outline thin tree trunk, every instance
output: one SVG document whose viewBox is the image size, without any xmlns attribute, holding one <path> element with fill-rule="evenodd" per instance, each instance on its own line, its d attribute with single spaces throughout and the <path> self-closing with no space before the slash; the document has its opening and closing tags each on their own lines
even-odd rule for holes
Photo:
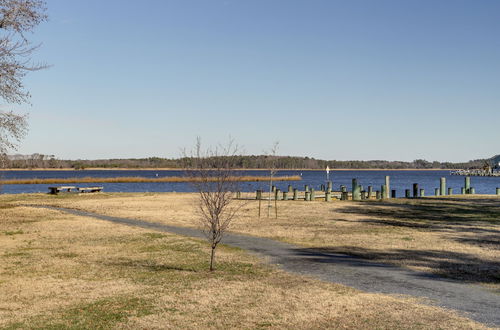
<svg viewBox="0 0 500 330">
<path fill-rule="evenodd" d="M 278 212 L 277 203 L 277 199 L 275 199 L 275 217 L 277 220 L 278 216 Z"/>
<path fill-rule="evenodd" d="M 261 198 L 259 198 L 259 207 L 258 216 L 260 220 L 261 214 Z"/>
<path fill-rule="evenodd" d="M 271 201 L 272 189 L 273 175 L 271 172 L 270 177 L 269 191 L 268 208 L 267 217 L 270 218 Z"/>
<path fill-rule="evenodd" d="M 210 265 L 210 271 L 214 271 L 215 252 L 216 246 L 212 246 L 211 254 Z"/>
</svg>

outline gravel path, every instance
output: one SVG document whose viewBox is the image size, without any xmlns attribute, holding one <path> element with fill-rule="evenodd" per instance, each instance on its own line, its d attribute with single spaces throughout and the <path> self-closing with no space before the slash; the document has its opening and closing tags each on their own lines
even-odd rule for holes
<svg viewBox="0 0 500 330">
<path fill-rule="evenodd" d="M 266 257 L 270 262 L 289 272 L 316 277 L 325 281 L 342 284 L 365 291 L 389 294 L 401 294 L 427 298 L 435 305 L 459 311 L 463 315 L 479 322 L 495 327 L 500 327 L 500 294 L 488 290 L 478 285 L 466 284 L 440 277 L 435 275 L 407 270 L 389 265 L 370 262 L 363 259 L 341 254 L 324 253 L 269 239 L 237 234 L 229 233 L 224 238 L 223 243 L 250 251 Z M 35 206 L 53 209 L 81 216 L 94 218 L 121 224 L 198 238 L 205 238 L 199 230 L 189 228 L 166 225 L 139 220 L 107 216 L 78 210 L 64 208 L 43 206 Z"/>
</svg>

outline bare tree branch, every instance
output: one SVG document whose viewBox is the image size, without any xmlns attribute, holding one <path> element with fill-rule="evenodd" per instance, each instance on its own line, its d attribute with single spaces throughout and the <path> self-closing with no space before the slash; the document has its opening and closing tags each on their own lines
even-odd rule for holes
<svg viewBox="0 0 500 330">
<path fill-rule="evenodd" d="M 33 46 L 26 37 L 26 33 L 32 32 L 36 26 L 47 19 L 45 2 L 41 0 L 0 0 L 0 96 L 6 103 L 21 103 L 28 102 L 30 95 L 25 89 L 22 81 L 28 72 L 39 70 L 48 67 L 43 64 L 33 64 L 30 57 L 39 46 Z M 5 156 L 8 150 L 14 149 L 26 133 L 27 126 L 26 117 L 17 115 L 11 112 L 2 112 L 0 116 L 0 155 Z"/>
<path fill-rule="evenodd" d="M 196 179 L 192 183 L 198 192 L 199 198 L 196 206 L 199 212 L 199 221 L 203 231 L 211 247 L 210 271 L 214 270 L 215 255 L 216 249 L 237 213 L 245 203 L 234 203 L 233 194 L 239 189 L 239 182 L 233 178 L 237 176 L 235 171 L 236 159 L 239 148 L 231 138 L 226 145 L 219 145 L 213 148 L 202 149 L 201 140 L 198 136 L 194 149 L 190 155 L 184 154 L 186 162 L 186 175 Z"/>
</svg>

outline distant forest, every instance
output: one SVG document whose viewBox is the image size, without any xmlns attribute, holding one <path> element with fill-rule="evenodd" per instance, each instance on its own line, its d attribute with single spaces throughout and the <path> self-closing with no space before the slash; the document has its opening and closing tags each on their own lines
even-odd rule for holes
<svg viewBox="0 0 500 330">
<path fill-rule="evenodd" d="M 487 160 L 485 159 L 473 160 L 463 163 L 441 162 L 434 161 L 432 162 L 420 159 L 411 162 L 397 161 L 372 160 L 364 161 L 348 161 L 332 160 L 328 161 L 307 157 L 253 155 L 251 156 L 237 156 L 237 167 L 241 168 L 256 169 L 266 169 L 272 167 L 282 169 L 325 169 L 327 165 L 332 169 L 449 169 L 459 169 L 482 168 Z M 18 155 L 8 156 L 4 163 L 4 168 L 25 169 L 48 168 L 60 169 L 69 168 L 77 169 L 96 168 L 104 168 L 108 169 L 117 168 L 183 168 L 185 163 L 189 163 L 189 159 L 185 158 L 175 159 L 171 159 L 155 157 L 135 159 L 112 159 L 90 160 L 62 160 L 50 155 L 36 154 L 31 155 Z"/>
</svg>

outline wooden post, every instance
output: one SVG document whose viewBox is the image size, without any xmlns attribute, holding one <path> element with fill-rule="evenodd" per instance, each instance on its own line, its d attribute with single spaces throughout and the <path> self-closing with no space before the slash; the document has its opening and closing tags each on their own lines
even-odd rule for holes
<svg viewBox="0 0 500 330">
<path fill-rule="evenodd" d="M 368 186 L 367 197 L 369 199 L 371 198 L 373 190 L 373 188 L 370 184 L 370 186 Z"/>
<path fill-rule="evenodd" d="M 272 188 L 272 192 L 275 192 L 276 190 L 276 186 L 273 185 Z"/>
<path fill-rule="evenodd" d="M 496 189 L 496 195 L 500 195 L 500 189 L 498 186 Z"/>
<path fill-rule="evenodd" d="M 358 186 L 357 180 L 358 179 L 352 179 L 352 200 L 358 201 L 361 200 L 361 188 L 359 184 Z"/>
<path fill-rule="evenodd" d="M 288 185 L 288 191 L 290 194 L 293 190 L 293 186 L 292 185 Z"/>
<path fill-rule="evenodd" d="M 311 195 L 310 191 L 305 191 L 305 201 L 310 201 L 310 193 Z"/>
<path fill-rule="evenodd" d="M 310 190 L 310 200 L 313 201 L 315 200 L 315 191 L 312 187 Z"/>
<path fill-rule="evenodd" d="M 361 190 L 361 200 L 366 200 L 366 191 L 365 190 Z"/>
<path fill-rule="evenodd" d="M 325 190 L 325 185 L 323 184 L 321 184 L 320 189 L 323 193 Z"/>
<path fill-rule="evenodd" d="M 435 188 L 435 196 L 439 196 L 440 190 L 439 188 Z"/>
<path fill-rule="evenodd" d="M 376 193 L 376 198 L 377 200 L 381 199 L 381 192 L 377 190 Z"/>
<path fill-rule="evenodd" d="M 390 178 L 389 176 L 385 176 L 385 185 L 386 187 L 385 192 L 385 196 L 381 197 L 384 198 L 389 198 L 390 196 L 389 197 L 390 187 Z"/>
<path fill-rule="evenodd" d="M 288 193 L 289 192 L 285 191 L 283 193 L 283 200 L 287 201 L 288 199 Z"/>
<path fill-rule="evenodd" d="M 420 197 L 425 197 L 425 190 L 424 189 L 420 189 Z"/>
<path fill-rule="evenodd" d="M 418 196 L 419 188 L 418 183 L 414 183 L 413 186 L 413 198 L 418 198 Z"/>
<path fill-rule="evenodd" d="M 405 192 L 405 198 L 411 198 L 411 193 L 410 189 L 406 189 Z"/>
<path fill-rule="evenodd" d="M 466 176 L 465 179 L 465 192 L 466 194 L 470 194 L 470 190 L 471 180 L 470 176 Z"/>
<path fill-rule="evenodd" d="M 348 192 L 346 191 L 342 191 L 341 194 L 341 200 L 346 201 L 344 200 L 348 200 Z"/>
<path fill-rule="evenodd" d="M 449 187 L 447 193 L 449 195 L 453 195 L 453 188 Z"/>
<path fill-rule="evenodd" d="M 347 187 L 343 185 L 341 187 L 341 192 L 347 192 Z"/>
<path fill-rule="evenodd" d="M 391 198 L 396 198 L 397 197 L 396 194 L 396 190 L 394 189 L 392 190 L 391 191 Z"/>
<path fill-rule="evenodd" d="M 325 201 L 327 202 L 331 201 L 331 192 L 327 190 L 325 193 Z"/>
<path fill-rule="evenodd" d="M 327 191 L 330 192 L 332 191 L 332 184 L 333 186 L 332 181 L 328 181 L 327 184 Z"/>
<path fill-rule="evenodd" d="M 241 193 L 242 192 L 238 191 L 236 193 L 236 199 L 240 199 L 241 197 Z"/>
<path fill-rule="evenodd" d="M 258 200 L 262 199 L 262 190 L 257 190 L 256 193 L 256 199 Z"/>
<path fill-rule="evenodd" d="M 276 200 L 281 200 L 282 198 L 281 191 L 280 189 L 276 189 L 276 191 L 275 196 Z"/>
<path fill-rule="evenodd" d="M 299 189 L 295 188 L 293 190 L 293 200 L 298 200 L 298 190 Z"/>
<path fill-rule="evenodd" d="M 446 194 L 446 179 L 445 177 L 441 177 L 440 180 L 440 194 L 441 196 L 445 196 Z"/>
<path fill-rule="evenodd" d="M 387 185 L 382 185 L 381 188 L 381 199 L 383 199 L 387 198 L 388 194 L 387 189 Z"/>
<path fill-rule="evenodd" d="M 470 187 L 470 194 L 475 194 L 475 188 L 474 187 Z"/>
<path fill-rule="evenodd" d="M 464 195 L 466 194 L 466 188 L 465 187 L 461 187 L 461 194 Z"/>
<path fill-rule="evenodd" d="M 305 192 L 308 192 L 309 191 L 309 187 L 310 186 L 306 185 L 304 187 Z"/>
</svg>

